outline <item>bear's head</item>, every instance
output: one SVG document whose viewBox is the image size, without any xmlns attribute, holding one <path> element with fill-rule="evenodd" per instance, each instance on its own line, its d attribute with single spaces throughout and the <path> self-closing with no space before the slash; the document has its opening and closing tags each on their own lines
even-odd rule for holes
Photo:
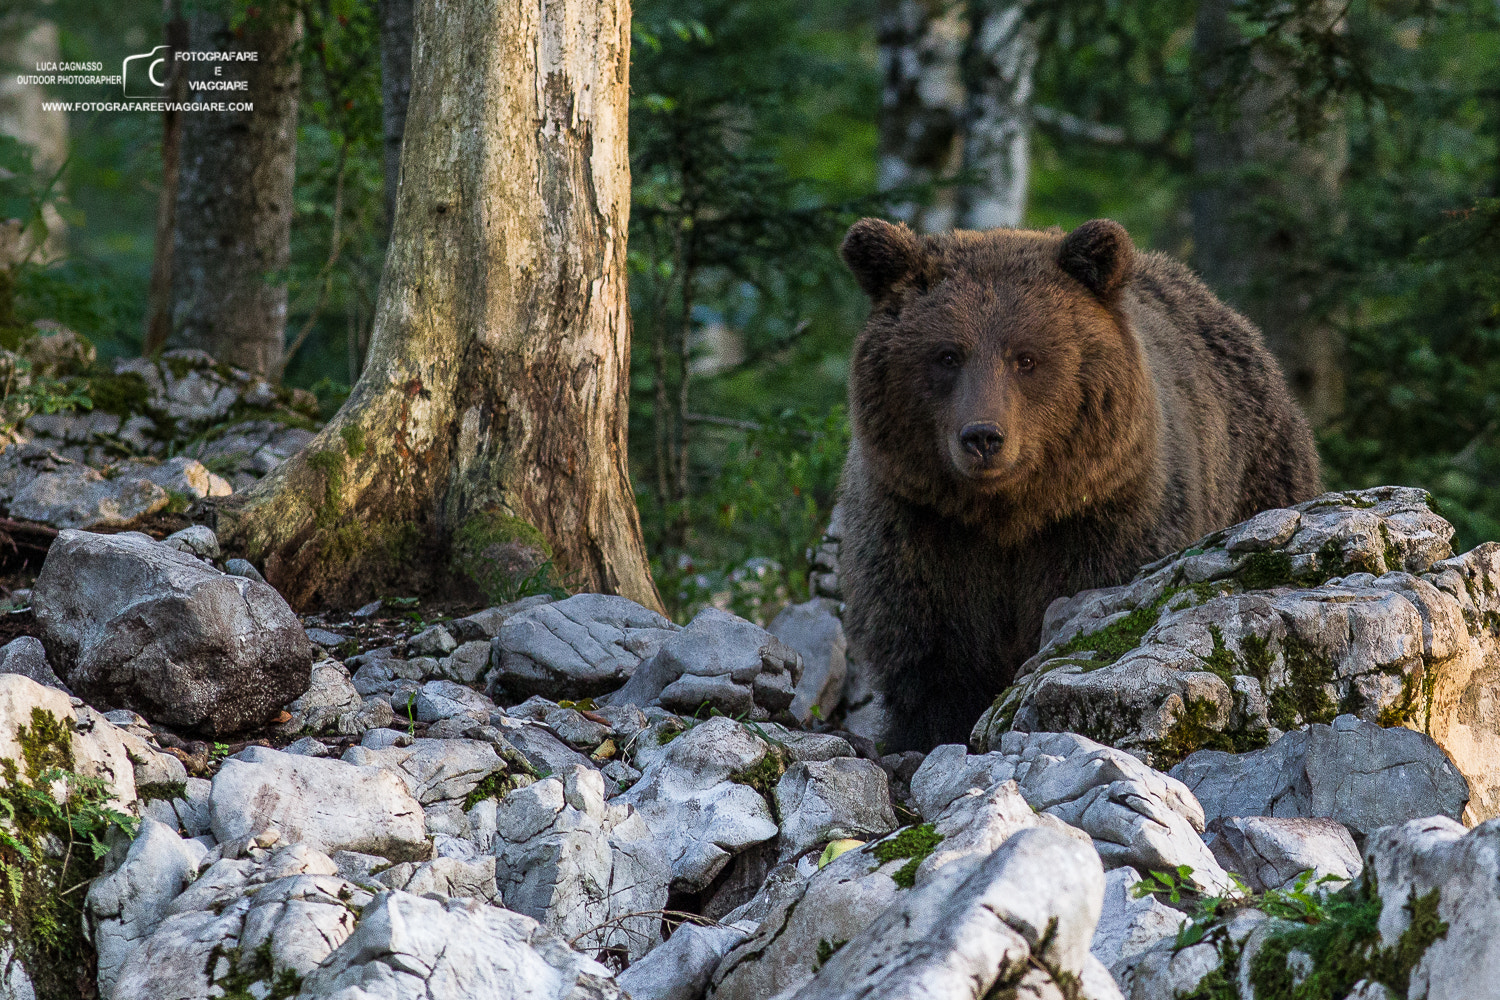
<svg viewBox="0 0 1500 1000">
<path fill-rule="evenodd" d="M 1104 500 L 1138 472 L 1144 450 L 1154 447 L 1156 420 L 1147 363 L 1121 303 L 1136 257 L 1126 230 L 1108 219 L 1089 222 L 1069 233 L 999 230 L 919 236 L 904 226 L 867 218 L 853 225 L 841 247 L 842 256 L 873 303 L 871 313 L 854 347 L 850 385 L 851 411 L 860 452 L 870 471 L 897 494 L 970 522 L 1004 520 L 1018 536 Z"/>
</svg>

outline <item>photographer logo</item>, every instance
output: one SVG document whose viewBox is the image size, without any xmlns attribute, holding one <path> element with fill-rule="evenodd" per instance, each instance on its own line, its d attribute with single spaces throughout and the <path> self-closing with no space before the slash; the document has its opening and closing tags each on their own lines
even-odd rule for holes
<svg viewBox="0 0 1500 1000">
<path fill-rule="evenodd" d="M 164 95 L 170 73 L 172 46 L 160 45 L 145 53 L 129 56 L 124 59 L 122 71 L 124 95 L 127 99 L 159 99 Z"/>
</svg>

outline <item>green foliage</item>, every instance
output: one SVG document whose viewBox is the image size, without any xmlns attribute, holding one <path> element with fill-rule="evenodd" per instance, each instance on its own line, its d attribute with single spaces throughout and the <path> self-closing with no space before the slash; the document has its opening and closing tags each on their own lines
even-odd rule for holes
<svg viewBox="0 0 1500 1000">
<path fill-rule="evenodd" d="M 895 836 L 875 844 L 872 852 L 880 867 L 894 860 L 907 859 L 905 864 L 890 877 L 899 888 L 912 888 L 918 868 L 944 838 L 930 822 L 904 829 Z"/>
<path fill-rule="evenodd" d="M 100 779 L 74 773 L 70 726 L 38 706 L 32 708 L 29 726 L 19 726 L 16 734 L 23 760 L 0 759 L 0 911 L 0 937 L 13 944 L 35 983 L 39 1000 L 60 1000 L 75 997 L 78 978 L 92 975 L 92 949 L 83 935 L 83 904 L 87 883 L 99 874 L 110 831 L 116 828 L 133 837 L 139 822 L 111 807 L 108 786 Z"/>
</svg>

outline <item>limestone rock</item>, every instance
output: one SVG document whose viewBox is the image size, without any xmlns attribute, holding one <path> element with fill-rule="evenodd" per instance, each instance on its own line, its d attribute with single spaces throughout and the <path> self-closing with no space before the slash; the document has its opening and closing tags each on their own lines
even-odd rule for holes
<svg viewBox="0 0 1500 1000">
<path fill-rule="evenodd" d="M 837 839 L 875 840 L 894 830 L 898 824 L 890 800 L 889 784 L 885 772 L 874 762 L 851 757 L 841 757 L 826 761 L 793 763 L 777 784 L 774 797 L 781 824 L 779 845 L 782 862 L 789 861 L 813 848 Z"/>
<path fill-rule="evenodd" d="M 218 572 L 200 560 L 134 532 L 109 536 L 64 530 L 51 547 L 33 591 L 34 608 L 48 654 L 80 696 L 103 706 L 132 708 L 157 721 L 213 735 L 229 733 L 264 722 L 308 688 L 312 653 L 299 620 L 278 593 L 266 585 Z"/>
<path fill-rule="evenodd" d="M 364 909 L 358 928 L 322 965 L 304 978 L 300 1000 L 499 1000 L 627 1000 L 605 967 L 568 948 L 565 942 L 521 914 L 463 899 L 436 900 L 399 892 L 383 893 Z"/>
<path fill-rule="evenodd" d="M 1139 896 L 1132 890 L 1142 879 L 1132 868 L 1116 868 L 1106 873 L 1102 910 L 1090 948 L 1093 956 L 1105 966 L 1117 980 L 1122 978 L 1134 959 L 1163 940 L 1174 939 L 1178 931 L 1189 919 L 1187 915 L 1158 901 L 1154 895 Z"/>
<path fill-rule="evenodd" d="M 669 939 L 623 971 L 616 979 L 633 1000 L 700 1000 L 718 964 L 729 951 L 744 940 L 754 925 L 747 923 L 735 925 L 701 925 L 683 922 Z"/>
<path fill-rule="evenodd" d="M 686 628 L 663 639 L 657 654 L 637 668 L 623 688 L 608 697 L 610 704 L 660 705 L 668 710 L 688 714 L 698 711 L 705 702 L 725 715 L 747 715 L 761 720 L 790 707 L 801 668 L 799 655 L 767 631 L 743 619 L 711 607 L 700 612 Z"/>
<path fill-rule="evenodd" d="M 109 996 L 121 967 L 139 945 L 153 933 L 165 915 L 166 908 L 196 876 L 207 849 L 196 841 L 180 839 L 174 830 L 149 818 L 144 819 L 121 867 L 89 885 L 86 903 L 86 916 L 98 958 L 98 983 L 101 995 Z"/>
<path fill-rule="evenodd" d="M 635 959 L 645 955 L 660 939 L 660 918 L 656 913 L 665 907 L 672 874 L 670 861 L 635 808 L 620 803 L 606 804 L 603 777 L 596 771 L 576 765 L 560 779 L 555 776 L 511 792 L 496 807 L 496 882 L 508 908 L 535 918 L 586 953 L 616 947 Z"/>
<path fill-rule="evenodd" d="M 1331 819 L 1262 817 L 1235 817 L 1217 820 L 1208 827 L 1213 836 L 1211 847 L 1215 856 L 1226 869 L 1242 876 L 1251 890 L 1257 892 L 1290 887 L 1305 872 L 1312 871 L 1314 880 L 1330 877 L 1347 882 L 1359 877 L 1363 867 L 1355 842 L 1343 825 Z"/>
<path fill-rule="evenodd" d="M 654 655 L 663 641 L 678 628 L 662 615 L 621 597 L 597 594 L 579 594 L 560 601 L 535 606 L 508 617 L 492 642 L 492 670 L 489 676 L 492 691 L 503 691 L 514 697 L 538 696 L 578 699 L 601 695 L 616 688 L 629 678 L 642 660 Z"/>
<path fill-rule="evenodd" d="M 157 512 L 168 505 L 170 498 L 162 487 L 139 475 L 109 479 L 90 467 L 79 464 L 69 464 L 55 471 L 38 474 L 16 492 L 8 506 L 11 516 L 64 528 L 99 528 L 124 526 L 145 515 Z"/>
<path fill-rule="evenodd" d="M 1211 751 L 1198 751 L 1171 772 L 1193 791 L 1209 820 L 1238 816 L 1311 817 L 1335 819 L 1362 838 L 1381 826 L 1433 815 L 1461 818 L 1469 797 L 1466 780 L 1429 736 L 1400 727 L 1384 728 L 1349 716 L 1338 716 L 1331 725 L 1313 725 L 1302 731 L 1289 733 L 1262 751 L 1237 755 Z"/>
<path fill-rule="evenodd" d="M 616 800 L 636 809 L 664 848 L 672 866 L 674 891 L 700 891 L 722 870 L 733 854 L 776 836 L 778 831 L 765 797 L 748 784 L 742 783 L 760 767 L 763 774 L 775 749 L 731 718 L 715 717 L 675 737 L 667 744 L 665 752 L 647 764 L 639 781 Z"/>
<path fill-rule="evenodd" d="M 211 529 L 202 525 L 193 525 L 173 533 L 163 539 L 163 544 L 173 547 L 210 563 L 217 562 L 221 554 L 217 537 Z"/>
<path fill-rule="evenodd" d="M 465 739 L 417 739 L 405 746 L 393 746 L 383 749 L 371 749 L 364 746 L 350 747 L 341 758 L 348 764 L 385 769 L 398 776 L 415 799 L 425 806 L 444 801 L 461 801 L 492 775 L 505 775 L 510 767 L 489 742 Z"/>
<path fill-rule="evenodd" d="M 768 631 L 801 655 L 802 671 L 790 710 L 793 716 L 805 725 L 813 718 L 812 711 L 815 707 L 821 718 L 830 718 L 842 697 L 847 666 L 846 653 L 847 645 L 840 621 L 835 613 L 837 603 L 827 598 L 815 598 L 807 602 L 787 607 L 769 624 Z"/>
<path fill-rule="evenodd" d="M 421 806 L 396 774 L 383 768 L 359 766 L 338 760 L 293 755 L 261 747 L 251 747 L 224 762 L 213 781 L 210 799 L 211 823 L 215 838 L 222 843 L 275 827 L 284 843 L 304 843 L 316 851 L 348 850 L 382 856 L 397 861 L 425 859 L 429 850 Z"/>
<path fill-rule="evenodd" d="M 1430 509 L 1427 495 L 1419 490 L 1383 487 L 1349 494 L 1328 494 L 1284 512 L 1265 512 L 1146 568 L 1131 583 L 1061 599 L 1048 608 L 1040 652 L 1022 665 L 1018 679 L 976 725 L 972 742 L 978 749 L 990 749 L 1004 731 L 1079 731 L 1168 767 L 1199 747 L 1247 752 L 1307 723 L 1327 724 L 1342 710 L 1372 723 L 1429 732 L 1469 781 L 1475 797 L 1468 817 L 1473 822 L 1500 812 L 1500 712 L 1476 696 L 1500 677 L 1500 643 L 1482 623 L 1500 608 L 1500 545 L 1489 544 L 1449 559 L 1452 528 Z"/>
<path fill-rule="evenodd" d="M 286 734 L 326 734 L 353 735 L 386 725 L 392 720 L 393 714 L 388 704 L 382 701 L 371 703 L 384 709 L 368 708 L 343 665 L 335 660 L 321 660 L 313 665 L 309 689 L 285 708 L 292 718 L 279 727 Z"/>
</svg>

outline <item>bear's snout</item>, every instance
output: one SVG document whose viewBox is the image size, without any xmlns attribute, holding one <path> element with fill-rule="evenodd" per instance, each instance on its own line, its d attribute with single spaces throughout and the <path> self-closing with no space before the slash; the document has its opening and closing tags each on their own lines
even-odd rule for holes
<svg viewBox="0 0 1500 1000">
<path fill-rule="evenodd" d="M 1004 436 L 999 426 L 992 422 L 974 422 L 964 426 L 959 434 L 959 441 L 964 450 L 979 462 L 986 462 L 1000 451 L 1004 441 Z"/>
</svg>

